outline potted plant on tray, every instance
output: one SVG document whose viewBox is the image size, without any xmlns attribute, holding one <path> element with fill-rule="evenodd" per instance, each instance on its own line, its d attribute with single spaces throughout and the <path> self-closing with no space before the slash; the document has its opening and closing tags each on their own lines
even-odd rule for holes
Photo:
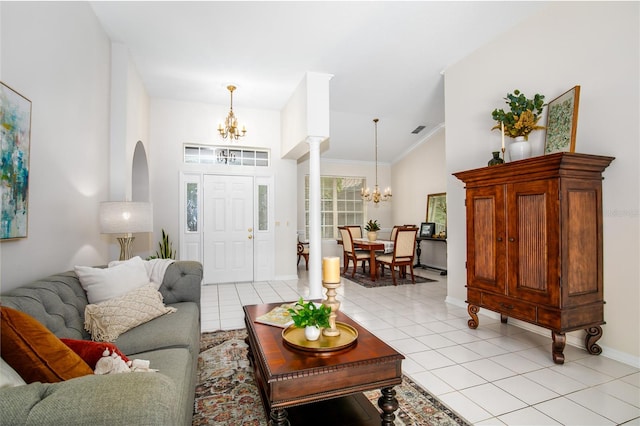
<svg viewBox="0 0 640 426">
<path fill-rule="evenodd" d="M 367 236 L 368 236 L 369 241 L 375 241 L 377 238 L 377 232 L 381 229 L 377 221 L 378 220 L 369 220 L 366 224 L 364 229 L 368 232 Z"/>
<path fill-rule="evenodd" d="M 305 332 L 305 336 L 307 340 L 313 341 L 319 339 L 321 328 L 330 328 L 329 319 L 331 312 L 331 308 L 322 304 L 318 305 L 311 301 L 305 303 L 302 297 L 293 307 L 288 309 L 295 326 L 299 328 L 304 328 Z"/>
</svg>

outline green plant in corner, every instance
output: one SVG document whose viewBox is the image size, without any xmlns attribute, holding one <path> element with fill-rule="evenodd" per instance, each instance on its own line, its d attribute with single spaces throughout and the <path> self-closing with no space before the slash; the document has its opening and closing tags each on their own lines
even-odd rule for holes
<svg viewBox="0 0 640 426">
<path fill-rule="evenodd" d="M 289 308 L 288 310 L 296 327 L 303 328 L 309 326 L 316 326 L 320 328 L 326 328 L 330 327 L 329 321 L 329 317 L 331 313 L 331 308 L 324 305 L 317 306 L 314 302 L 310 301 L 306 303 L 304 302 L 303 298 L 300 298 L 293 308 Z"/>
<path fill-rule="evenodd" d="M 156 256 L 153 258 L 168 259 L 175 259 L 176 252 L 172 249 L 172 244 L 167 233 L 162 228 L 162 238 L 159 244 L 159 251 L 156 251 Z"/>
<path fill-rule="evenodd" d="M 366 223 L 365 228 L 365 230 L 368 232 L 372 232 L 379 231 L 381 228 L 377 221 L 378 220 L 370 220 Z"/>
</svg>

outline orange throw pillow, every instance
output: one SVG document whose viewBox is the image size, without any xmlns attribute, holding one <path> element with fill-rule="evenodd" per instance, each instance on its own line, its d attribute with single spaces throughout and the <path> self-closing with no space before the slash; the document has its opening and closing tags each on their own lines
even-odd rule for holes
<svg viewBox="0 0 640 426">
<path fill-rule="evenodd" d="M 114 344 L 106 342 L 96 342 L 88 340 L 80 340 L 63 338 L 60 340 L 77 354 L 94 370 L 97 362 L 103 356 L 103 352 L 108 349 L 110 354 L 114 352 L 121 357 L 125 363 L 129 361 L 129 358 L 120 351 Z"/>
<path fill-rule="evenodd" d="M 1 339 L 0 351 L 3 359 L 28 383 L 37 382 L 52 383 L 86 375 L 93 374 L 91 367 L 79 356 L 43 325 L 35 319 L 27 314 L 14 309 L 2 306 L 0 307 Z"/>
</svg>

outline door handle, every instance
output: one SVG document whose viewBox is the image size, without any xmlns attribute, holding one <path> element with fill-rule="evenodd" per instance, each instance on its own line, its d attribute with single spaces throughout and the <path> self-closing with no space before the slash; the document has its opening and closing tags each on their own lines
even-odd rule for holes
<svg viewBox="0 0 640 426">
<path fill-rule="evenodd" d="M 254 237 L 250 234 L 248 237 L 249 240 L 250 238 L 250 240 Z"/>
<path fill-rule="evenodd" d="M 253 231 L 251 227 L 249 229 L 248 227 L 248 232 L 252 232 Z"/>
</svg>

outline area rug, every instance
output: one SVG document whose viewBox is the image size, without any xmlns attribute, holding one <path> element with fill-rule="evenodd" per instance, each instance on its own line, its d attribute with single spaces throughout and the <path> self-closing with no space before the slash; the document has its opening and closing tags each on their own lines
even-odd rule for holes
<svg viewBox="0 0 640 426">
<path fill-rule="evenodd" d="M 247 356 L 247 346 L 244 340 L 247 334 L 245 329 L 227 331 L 221 331 L 202 334 L 200 353 L 198 360 L 199 379 L 196 388 L 196 398 L 194 410 L 193 426 L 209 425 L 244 426 L 267 426 L 268 422 Z M 395 413 L 396 417 L 395 422 L 396 426 L 440 425 L 444 426 L 469 425 L 463 419 L 443 405 L 437 399 L 404 375 L 402 385 L 394 387 L 400 407 Z M 365 392 L 366 397 L 377 407 L 377 399 L 381 396 L 379 391 Z"/>
<path fill-rule="evenodd" d="M 368 270 L 363 275 L 361 267 L 355 272 L 355 277 L 351 278 L 351 267 L 349 270 L 343 277 L 356 283 L 364 287 L 371 288 L 389 286 L 394 286 L 390 271 L 386 268 L 384 277 L 378 276 L 376 281 L 372 281 Z M 397 285 L 413 285 L 410 274 L 408 271 L 406 279 L 401 277 L 396 272 L 396 279 Z M 438 282 L 435 280 L 414 275 L 415 277 L 415 284 L 434 282 Z"/>
</svg>

